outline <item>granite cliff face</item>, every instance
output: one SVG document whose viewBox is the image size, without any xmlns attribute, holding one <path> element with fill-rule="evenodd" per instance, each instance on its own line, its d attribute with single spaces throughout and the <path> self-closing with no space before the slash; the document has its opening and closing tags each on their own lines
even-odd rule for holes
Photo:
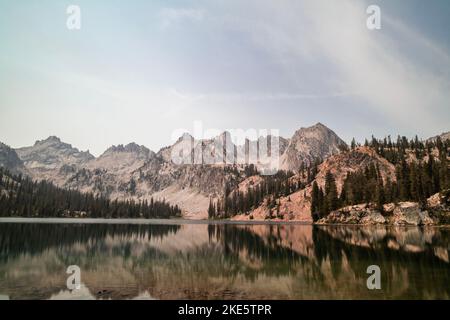
<svg viewBox="0 0 450 320">
<path fill-rule="evenodd" d="M 52 136 L 44 140 L 38 141 L 32 146 L 16 149 L 17 154 L 29 172 L 32 178 L 39 180 L 49 180 L 54 182 L 60 185 L 61 179 L 59 170 L 64 166 L 73 166 L 80 167 L 86 164 L 95 157 L 88 152 L 82 152 L 68 144 L 63 142 L 58 138 L 54 136 Z"/>
<path fill-rule="evenodd" d="M 4 144 L 0 142 L 0 167 L 6 168 L 14 174 L 28 174 L 28 172 L 20 158 L 18 156 L 15 150 Z"/>
<path fill-rule="evenodd" d="M 322 124 L 318 123 L 310 128 L 302 128 L 295 132 L 284 152 L 281 156 L 280 167 L 284 170 L 296 170 L 300 167 L 302 163 L 313 163 L 315 159 L 325 159 L 340 152 L 340 146 L 346 146 L 345 142 L 338 137 L 334 132 Z"/>
<path fill-rule="evenodd" d="M 18 148 L 16 151 L 21 159 L 27 167 L 31 168 L 54 169 L 63 164 L 76 164 L 81 165 L 95 158 L 88 151 L 84 152 L 80 151 L 69 144 L 62 142 L 57 136 L 51 136 L 44 140 L 38 141 L 31 147 Z"/>
<path fill-rule="evenodd" d="M 100 170 L 104 170 L 108 172 L 113 173 L 119 176 L 122 174 L 128 174 L 136 170 L 155 157 L 155 153 L 151 151 L 144 146 L 141 146 L 134 143 L 131 143 L 126 145 L 111 146 L 101 155 L 97 158 L 93 159 L 86 164 L 86 168 L 93 170 L 99 169 Z"/>
</svg>

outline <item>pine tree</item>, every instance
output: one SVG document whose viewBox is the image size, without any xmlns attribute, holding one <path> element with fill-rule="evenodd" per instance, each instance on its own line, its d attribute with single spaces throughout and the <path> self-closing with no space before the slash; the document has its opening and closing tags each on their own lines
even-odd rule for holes
<svg viewBox="0 0 450 320">
<path fill-rule="evenodd" d="M 317 221 L 319 218 L 320 213 L 319 194 L 319 188 L 316 181 L 315 180 L 312 187 L 311 200 L 311 214 L 312 216 L 314 221 Z"/>
<path fill-rule="evenodd" d="M 212 204 L 212 199 L 210 198 L 208 210 L 208 218 L 211 219 L 215 218 L 215 212 L 213 202 Z"/>
<path fill-rule="evenodd" d="M 351 142 L 351 148 L 353 151 L 356 147 L 356 141 L 354 137 Z"/>
<path fill-rule="evenodd" d="M 322 188 L 319 188 L 318 199 L 318 207 L 319 217 L 325 217 L 328 213 L 326 212 L 325 203 L 325 198 L 324 193 Z"/>
<path fill-rule="evenodd" d="M 447 158 L 447 154 L 446 150 L 442 149 L 441 151 L 440 149 L 440 154 L 439 158 L 440 158 L 439 179 L 439 185 L 441 190 L 445 190 L 449 188 L 450 188 L 449 173 L 448 163 Z"/>
<path fill-rule="evenodd" d="M 325 213 L 328 213 L 334 210 L 338 209 L 339 203 L 337 188 L 333 174 L 329 171 L 326 173 L 325 180 Z"/>
<path fill-rule="evenodd" d="M 410 175 L 409 174 L 410 188 L 410 195 L 412 200 L 417 201 L 418 201 L 419 197 L 419 189 L 418 174 L 416 166 L 413 162 L 410 166 L 410 171 L 409 169 Z"/>
<path fill-rule="evenodd" d="M 173 207 L 164 202 L 155 202 L 156 210 L 147 205 L 147 201 L 130 201 L 120 202 L 117 200 L 112 201 L 104 197 L 100 194 L 84 193 L 73 190 L 67 190 L 57 187 L 51 183 L 46 181 L 35 182 L 28 178 L 2 171 L 3 176 L 7 176 L 11 182 L 1 187 L 7 192 L 8 196 L 0 196 L 0 208 L 6 211 L 7 215 L 54 217 L 59 217 L 76 216 L 83 212 L 89 217 L 100 217 L 109 218 L 130 217 L 167 218 L 171 216 L 179 215 L 181 212 L 178 207 Z"/>
<path fill-rule="evenodd" d="M 383 212 L 383 205 L 385 202 L 386 197 L 385 196 L 385 192 L 382 178 L 380 177 L 378 180 L 376 191 L 376 205 L 377 209 L 381 212 Z"/>
</svg>

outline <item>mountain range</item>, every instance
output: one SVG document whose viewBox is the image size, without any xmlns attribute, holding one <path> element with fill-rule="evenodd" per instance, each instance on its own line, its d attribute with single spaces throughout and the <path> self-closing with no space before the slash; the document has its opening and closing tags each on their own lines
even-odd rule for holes
<svg viewBox="0 0 450 320">
<path fill-rule="evenodd" d="M 15 173 L 21 173 L 29 176 L 35 180 L 48 180 L 61 187 L 75 189 L 84 192 L 91 192 L 119 200 L 130 199 L 141 200 L 153 198 L 160 200 L 164 199 L 172 204 L 180 206 L 186 218 L 206 218 L 209 204 L 222 196 L 225 186 L 233 190 L 257 183 L 259 176 L 245 165 L 237 164 L 236 154 L 245 154 L 245 150 L 255 149 L 266 140 L 261 138 L 256 141 L 246 141 L 245 145 L 234 145 L 228 132 L 224 132 L 220 136 L 213 139 L 197 140 L 186 134 L 173 144 L 154 152 L 143 146 L 132 143 L 125 145 L 112 146 L 99 156 L 95 157 L 87 151 L 81 151 L 55 136 L 37 142 L 32 146 L 13 149 L 0 142 L 0 165 Z M 370 148 L 361 147 L 343 156 L 340 151 L 349 147 L 334 131 L 319 123 L 307 128 L 299 128 L 290 139 L 279 138 L 279 169 L 297 172 L 302 165 L 309 165 L 318 159 L 324 160 L 316 177 L 318 184 L 324 185 L 324 172 L 331 170 L 335 174 L 338 187 L 342 184 L 345 174 L 356 170 L 369 163 L 374 162 L 380 167 L 383 174 L 392 176 L 395 169 L 393 165 L 373 152 Z M 279 199 L 283 210 L 291 215 L 290 219 L 310 221 L 310 207 L 309 196 L 311 189 L 310 185 L 292 194 L 288 199 Z M 174 163 L 173 155 L 187 143 L 191 143 L 194 153 L 180 153 L 181 160 L 189 160 L 200 164 L 190 165 Z M 205 158 L 213 156 L 218 148 L 222 148 L 227 145 L 227 150 L 239 151 L 234 153 L 223 153 L 223 163 L 219 161 L 212 164 L 202 164 Z M 263 218 L 267 209 L 262 206 L 255 209 L 253 215 L 256 219 Z M 303 180 L 299 174 L 294 174 L 291 179 Z M 448 138 L 448 133 L 441 137 Z M 230 143 L 232 149 L 228 149 Z"/>
</svg>

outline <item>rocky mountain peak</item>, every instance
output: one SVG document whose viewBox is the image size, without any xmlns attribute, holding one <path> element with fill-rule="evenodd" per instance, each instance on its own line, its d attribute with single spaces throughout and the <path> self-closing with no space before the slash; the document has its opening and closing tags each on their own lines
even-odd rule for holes
<svg viewBox="0 0 450 320">
<path fill-rule="evenodd" d="M 133 153 L 139 156 L 148 157 L 152 154 L 154 153 L 146 147 L 142 145 L 139 145 L 133 142 L 130 143 L 125 145 L 121 144 L 120 144 L 116 146 L 114 145 L 107 149 L 100 157 L 107 156 L 105 155 L 116 153 Z"/>
<path fill-rule="evenodd" d="M 47 139 L 43 140 L 39 140 L 35 142 L 35 146 L 36 145 L 47 143 L 61 143 L 61 141 L 59 137 L 55 136 L 49 136 Z"/>
<path fill-rule="evenodd" d="M 177 141 L 177 142 L 185 140 L 195 139 L 194 138 L 190 133 L 186 132 L 184 133 L 183 133 Z"/>
<path fill-rule="evenodd" d="M 156 154 L 144 146 L 133 142 L 125 145 L 121 144 L 112 146 L 105 151 L 102 155 L 92 161 L 86 166 L 93 171 L 99 170 L 106 170 L 108 174 L 114 176 L 114 180 L 117 181 L 129 180 L 132 174 L 132 172 L 143 166 L 146 162 L 154 157 Z"/>
<path fill-rule="evenodd" d="M 321 129 L 330 130 L 329 128 L 320 122 L 317 122 L 316 124 L 311 127 L 312 128 L 317 128 Z"/>
<path fill-rule="evenodd" d="M 33 147 L 36 148 L 45 148 L 51 146 L 55 146 L 61 148 L 65 148 L 69 149 L 73 147 L 72 146 L 61 141 L 61 139 L 56 136 L 50 136 L 47 138 L 42 140 L 38 140 L 34 143 Z M 19 148 L 22 149 L 24 148 Z"/>
<path fill-rule="evenodd" d="M 280 160 L 280 165 L 283 170 L 297 170 L 303 162 L 312 163 L 316 158 L 325 159 L 332 155 L 340 152 L 340 146 L 346 144 L 337 134 L 326 126 L 319 122 L 313 126 L 305 128 L 303 127 L 296 131 L 291 139 L 285 151 Z"/>
<path fill-rule="evenodd" d="M 11 148 L 7 145 L 0 142 L 0 167 L 2 167 L 8 170 L 12 173 L 14 174 L 23 173 L 27 173 L 22 161 L 20 159 L 17 154 L 15 150 Z"/>
<path fill-rule="evenodd" d="M 319 135 L 335 136 L 337 137 L 336 133 L 332 130 L 320 122 L 319 122 L 314 125 L 309 127 L 302 127 L 294 133 L 293 137 L 291 138 L 299 137 L 303 137 L 308 134 L 316 134 L 319 139 Z"/>
<path fill-rule="evenodd" d="M 39 153 L 49 153 L 55 151 L 68 155 L 73 155 L 77 157 L 81 160 L 87 161 L 92 159 L 95 157 L 88 151 L 81 151 L 74 147 L 70 144 L 63 142 L 59 137 L 55 136 L 50 136 L 46 139 L 42 140 L 37 140 L 33 146 L 31 147 L 18 148 L 17 150 L 21 157 L 24 156 Z"/>
<path fill-rule="evenodd" d="M 230 132 L 228 131 L 224 131 L 218 136 L 221 138 L 231 139 L 232 137 Z"/>
<path fill-rule="evenodd" d="M 95 157 L 88 152 L 79 151 L 77 148 L 72 147 L 72 145 L 62 142 L 57 136 L 51 136 L 44 140 L 39 140 L 32 146 L 15 149 L 19 157 L 26 165 L 28 164 L 36 168 L 39 167 L 43 169 L 53 169 L 69 164 L 75 164 L 79 165 L 91 160 Z"/>
</svg>

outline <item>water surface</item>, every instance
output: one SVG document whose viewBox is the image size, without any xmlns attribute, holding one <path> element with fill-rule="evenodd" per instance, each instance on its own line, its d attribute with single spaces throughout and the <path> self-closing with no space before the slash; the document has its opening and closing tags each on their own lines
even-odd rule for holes
<svg viewBox="0 0 450 320">
<path fill-rule="evenodd" d="M 214 224 L 177 221 L 154 221 L 150 224 L 84 223 L 77 221 L 70 223 L 47 223 L 43 220 L 38 223 L 0 223 L 0 298 L 7 299 L 450 299 L 450 272 L 449 255 L 450 229 L 441 228 L 364 227 L 352 226 L 319 226 L 288 224 Z M 70 291 L 66 286 L 66 268 L 75 264 L 81 268 L 82 289 Z M 369 265 L 378 265 L 381 270 L 381 290 L 368 290 L 366 285 L 367 275 L 366 270 Z"/>
</svg>

